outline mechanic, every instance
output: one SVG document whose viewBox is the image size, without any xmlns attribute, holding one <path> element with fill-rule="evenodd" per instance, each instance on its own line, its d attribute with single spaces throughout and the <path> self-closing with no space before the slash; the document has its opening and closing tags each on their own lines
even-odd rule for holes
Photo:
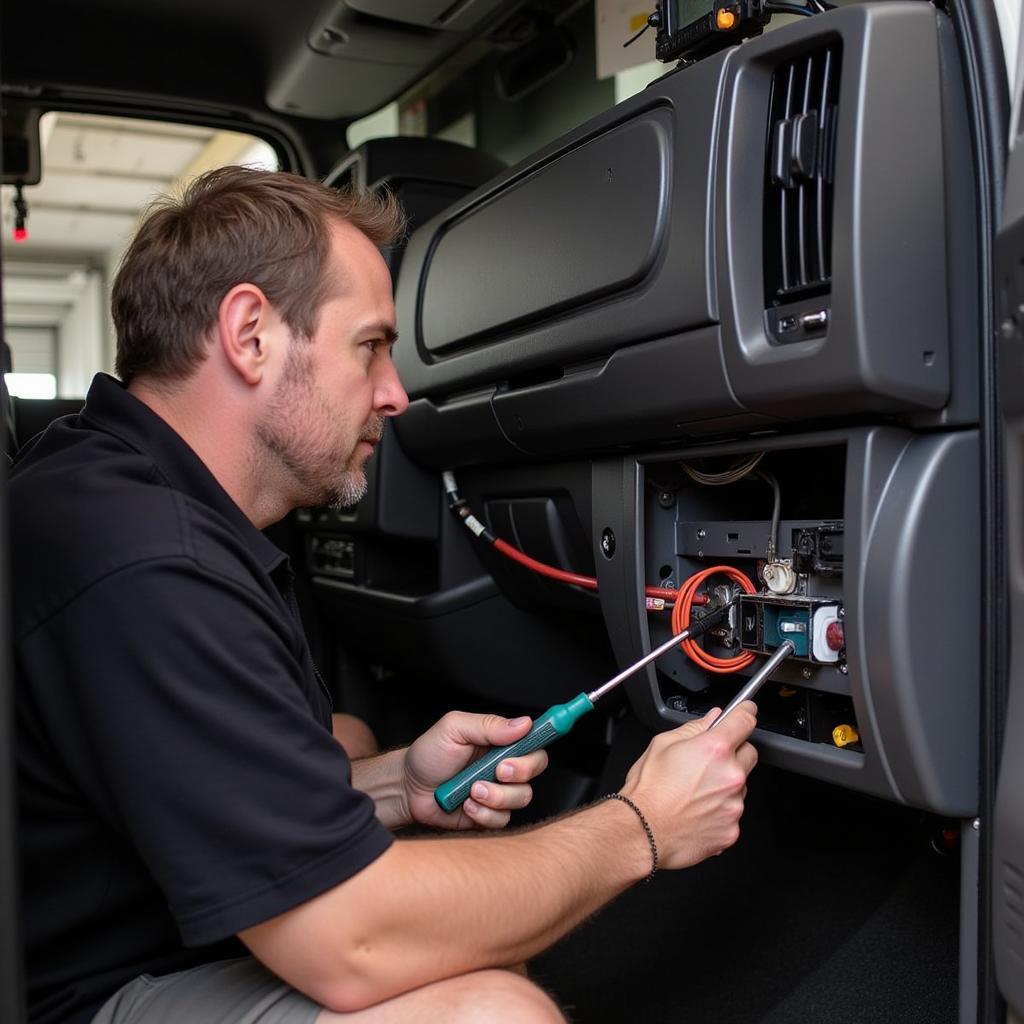
<svg viewBox="0 0 1024 1024">
<path fill-rule="evenodd" d="M 389 418 L 408 405 L 390 356 L 396 333 L 391 281 L 381 253 L 404 229 L 394 200 L 331 190 L 289 174 L 228 168 L 202 175 L 180 199 L 158 202 L 127 251 L 112 291 L 118 376 L 97 375 L 81 414 L 57 421 L 18 455 L 10 489 L 23 894 L 31 1021 L 41 1024 L 423 1022 L 562 1021 L 560 1010 L 518 967 L 655 868 L 682 869 L 735 843 L 753 751 L 754 705 L 745 705 L 712 734 L 706 728 L 719 712 L 657 736 L 629 772 L 620 795 L 529 830 L 494 835 L 531 798 L 531 781 L 547 764 L 543 751 L 501 763 L 496 784 L 477 783 L 461 811 L 444 815 L 431 792 L 488 746 L 509 744 L 527 733 L 531 721 L 451 712 L 409 747 L 352 763 L 332 733 L 330 699 L 313 665 L 298 617 L 287 560 L 260 531 L 298 506 L 351 505 L 366 491 L 363 467 Z M 392 830 L 413 823 L 465 834 L 395 839 Z"/>
</svg>

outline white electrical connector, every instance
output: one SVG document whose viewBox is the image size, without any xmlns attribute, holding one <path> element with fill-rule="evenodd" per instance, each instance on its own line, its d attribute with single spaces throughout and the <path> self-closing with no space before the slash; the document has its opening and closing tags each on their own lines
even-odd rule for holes
<svg viewBox="0 0 1024 1024">
<path fill-rule="evenodd" d="M 796 589 L 797 581 L 797 574 L 793 569 L 791 560 L 775 560 L 765 563 L 762 572 L 762 577 L 766 586 L 773 594 L 780 595 L 791 594 Z"/>
<path fill-rule="evenodd" d="M 811 647 L 813 658 L 817 661 L 823 663 L 834 663 L 839 661 L 840 649 L 829 642 L 829 627 L 836 623 L 842 626 L 838 605 L 825 605 L 815 609 L 812 616 Z"/>
</svg>

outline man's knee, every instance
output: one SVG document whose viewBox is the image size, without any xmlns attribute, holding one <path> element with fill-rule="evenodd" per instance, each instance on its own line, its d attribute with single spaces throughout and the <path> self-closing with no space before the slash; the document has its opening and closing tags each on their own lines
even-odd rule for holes
<svg viewBox="0 0 1024 1024">
<path fill-rule="evenodd" d="M 565 1024 L 565 1018 L 556 1005 L 541 989 L 522 975 L 509 970 L 492 969 L 435 982 L 353 1014 L 339 1014 L 323 1011 L 317 1019 L 317 1024 L 434 1024 L 561 1024 Z"/>
<path fill-rule="evenodd" d="M 460 1024 L 553 1024 L 564 1024 L 565 1018 L 551 998 L 538 986 L 522 974 L 504 970 L 489 970 L 466 976 L 463 980 L 466 984 L 465 993 L 458 1003 L 459 1014 L 452 1019 Z"/>
</svg>

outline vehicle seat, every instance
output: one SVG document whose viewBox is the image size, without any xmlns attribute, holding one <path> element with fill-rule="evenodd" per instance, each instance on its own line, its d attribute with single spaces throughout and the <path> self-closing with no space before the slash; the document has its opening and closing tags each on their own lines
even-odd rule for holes
<svg viewBox="0 0 1024 1024">
<path fill-rule="evenodd" d="M 3 431 L 3 452 L 6 456 L 8 463 L 12 462 L 18 448 L 13 401 L 7 387 L 5 375 L 12 370 L 12 359 L 10 345 L 3 339 L 0 343 L 0 405 L 2 405 Z"/>
</svg>

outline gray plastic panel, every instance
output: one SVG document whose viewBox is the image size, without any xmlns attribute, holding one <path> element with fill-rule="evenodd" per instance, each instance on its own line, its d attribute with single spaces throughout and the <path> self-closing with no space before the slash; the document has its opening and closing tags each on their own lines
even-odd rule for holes
<svg viewBox="0 0 1024 1024">
<path fill-rule="evenodd" d="M 920 2 L 855 5 L 769 34 L 740 48 L 729 68 L 728 105 L 722 116 L 732 129 L 721 133 L 720 176 L 723 183 L 717 198 L 719 297 L 728 377 L 739 400 L 749 408 L 793 419 L 882 410 L 939 409 L 946 400 L 950 389 L 946 288 L 945 179 L 937 12 Z M 748 126 L 766 122 L 771 73 L 779 61 L 840 39 L 843 47 L 835 160 L 831 295 L 819 301 L 831 310 L 828 330 L 821 337 L 785 345 L 772 344 L 764 332 L 762 262 L 749 256 L 762 251 L 763 137 Z"/>
<path fill-rule="evenodd" d="M 583 452 L 659 439 L 692 439 L 727 428 L 739 431 L 770 428 L 778 421 L 747 412 L 734 399 L 723 377 L 719 330 L 708 328 L 619 350 L 606 360 L 548 383 L 526 388 L 480 392 L 444 404 L 426 398 L 415 399 L 396 425 L 404 448 L 421 463 L 441 468 L 520 456 Z"/>
<path fill-rule="evenodd" d="M 506 436 L 520 448 L 541 454 L 589 450 L 655 439 L 684 438 L 700 433 L 700 425 L 709 419 L 719 426 L 730 413 L 732 426 L 736 430 L 763 429 L 775 422 L 747 412 L 734 398 L 722 373 L 721 339 L 717 328 L 705 329 L 621 349 L 599 366 L 577 371 L 551 383 L 496 393 L 493 400 L 494 413 Z"/>
<path fill-rule="evenodd" d="M 675 545 L 674 515 L 666 515 L 656 534 L 644 510 L 657 492 L 641 484 L 648 470 L 656 480 L 658 464 L 703 455 L 725 456 L 761 449 L 784 452 L 845 444 L 844 574 L 839 585 L 846 610 L 848 675 L 831 686 L 826 679 L 819 688 L 829 692 L 850 692 L 863 742 L 864 754 L 805 742 L 760 730 L 755 734 L 763 761 L 951 817 L 969 817 L 977 810 L 979 671 L 979 520 L 978 437 L 975 431 L 923 436 L 895 428 L 863 428 L 717 446 L 594 464 L 594 531 L 611 526 L 620 541 L 612 561 L 597 557 L 603 612 L 616 655 L 623 666 L 655 646 L 640 596 L 645 581 L 645 552 L 652 543 L 670 551 Z M 667 729 L 687 717 L 665 706 L 655 669 L 625 685 L 635 712 L 650 728 Z M 700 502 L 715 504 L 714 488 L 706 488 Z M 800 682 L 785 674 L 794 666 L 782 666 L 779 679 Z"/>
<path fill-rule="evenodd" d="M 1000 991 L 1019 1014 L 1024 1014 L 1024 801 L 1021 796 L 1024 782 L 1024 692 L 1024 628 L 1024 317 L 1020 314 L 1024 295 L 1024 136 L 1018 135 L 1008 163 L 1003 226 L 996 241 L 995 288 L 998 298 L 997 316 L 1000 322 L 998 353 L 1000 407 L 1003 419 L 1006 567 L 1009 604 L 1003 620 L 1010 636 L 1006 707 L 1004 711 L 994 812 L 990 885 L 993 954 Z M 996 717 L 1003 711 L 996 706 Z"/>
<path fill-rule="evenodd" d="M 976 431 L 916 438 L 903 452 L 865 526 L 865 545 L 854 595 L 847 593 L 847 643 L 858 645 L 866 691 L 869 691 L 878 738 L 899 791 L 908 803 L 957 817 L 978 813 L 978 788 L 980 669 L 980 506 L 979 443 Z"/>
<path fill-rule="evenodd" d="M 573 367 L 605 357 L 620 347 L 711 323 L 717 319 L 712 276 L 710 220 L 715 177 L 713 153 L 724 59 L 717 58 L 686 69 L 664 80 L 672 87 L 654 86 L 603 114 L 514 167 L 415 232 L 409 242 L 395 297 L 403 343 L 394 351 L 397 366 L 410 396 L 444 396 L 516 379 L 538 368 Z M 485 236 L 474 229 L 474 263 L 453 260 L 442 281 L 431 269 L 424 291 L 420 282 L 438 237 L 472 211 L 466 230 L 476 217 L 486 216 L 490 230 Z M 500 330 L 485 346 L 450 347 L 466 338 L 434 333 L 429 340 L 431 347 L 448 346 L 445 352 L 431 351 L 419 327 L 421 298 L 429 300 L 432 318 L 451 306 L 460 331 Z M 640 281 L 609 295 L 566 308 L 595 287 L 634 276 L 640 264 L 639 252 L 650 253 L 649 268 Z M 666 172 L 638 166 L 628 147 L 639 137 L 651 159 L 670 161 Z M 525 243 L 526 239 L 553 239 L 554 251 L 568 258 L 554 261 Z M 622 229 L 632 256 L 628 267 L 616 258 Z M 507 320 L 498 326 L 488 307 L 498 295 Z M 647 226 L 643 242 L 629 225 L 636 212 Z M 570 236 L 569 224 L 585 232 L 586 250 Z M 654 184 L 661 191 L 654 197 L 635 190 Z M 639 133 L 619 130 L 638 121 L 645 126 Z M 523 323 L 546 306 L 550 308 L 540 321 Z M 521 258 L 507 261 L 501 253 L 511 247 Z M 616 270 L 604 276 L 600 264 L 607 259 Z M 523 187 L 534 200 L 527 205 L 518 198 Z M 580 266 L 585 267 L 582 285 L 575 283 Z M 665 228 L 654 213 L 668 216 Z M 611 136 L 621 145 L 606 145 Z"/>
<path fill-rule="evenodd" d="M 655 109 L 564 154 L 503 192 L 499 202 L 486 202 L 463 211 L 440 231 L 422 272 L 418 335 L 427 351 L 436 354 L 480 342 L 482 336 L 526 320 L 534 320 L 610 296 L 643 280 L 663 247 L 668 218 L 672 116 L 667 109 Z M 485 269 L 485 273 L 474 273 L 471 301 L 465 295 L 467 270 Z"/>
<path fill-rule="evenodd" d="M 970 148 L 959 69 L 948 38 L 940 47 L 941 14 L 928 4 L 895 1 L 854 5 L 801 21 L 662 77 L 643 92 L 588 123 L 485 186 L 412 236 L 396 296 L 402 330 L 415 341 L 395 354 L 409 394 L 437 400 L 487 386 L 495 389 L 495 412 L 508 438 L 529 453 L 569 452 L 568 411 L 589 427 L 575 432 L 580 452 L 751 429 L 754 415 L 765 424 L 880 412 L 900 414 L 931 425 L 974 421 L 972 344 L 968 338 L 955 349 L 956 408 L 944 413 L 951 394 L 950 318 L 962 331 L 972 305 L 949 298 L 951 267 L 970 290 L 972 260 L 946 258 L 952 242 L 966 252 L 973 229 L 969 213 L 947 229 L 952 186 L 970 187 L 963 156 Z M 842 55 L 837 128 L 831 293 L 819 299 L 831 315 L 821 336 L 781 345 L 766 335 L 762 248 L 766 123 L 772 71 L 779 63 L 826 43 L 838 44 Z M 659 392 L 675 394 L 640 411 L 629 384 L 610 402 L 607 392 L 621 366 L 603 366 L 613 352 L 630 354 Z M 622 165 L 630 182 L 661 182 L 669 191 L 664 237 L 657 216 L 664 198 L 633 191 L 610 192 L 606 173 Z M 482 227 L 444 255 L 443 278 L 429 268 L 431 257 L 477 219 Z M 699 337 L 720 321 L 720 368 L 708 363 Z M 645 232 L 655 253 L 647 271 L 640 271 Z M 669 145 L 667 178 L 661 179 L 663 154 L 655 137 Z M 696 352 L 699 378 L 695 383 L 685 364 Z M 634 154 L 623 144 L 635 136 L 645 140 Z"/>
<path fill-rule="evenodd" d="M 1017 395 L 1012 398 L 1006 425 L 1006 493 L 1008 497 L 1008 572 L 1010 592 L 1009 625 L 1012 639 L 1008 702 L 1005 713 L 1005 724 L 995 808 L 991 890 L 995 965 L 1001 991 L 1012 1005 L 1024 1012 L 1024 802 L 1021 797 L 1024 774 L 1024 744 L 1020 740 L 1024 725 L 1024 673 L 1020 640 L 1024 635 L 1024 473 L 1024 403 L 1019 385 L 1024 378 L 1021 340 L 1017 337 L 1013 346 L 1010 380 L 1018 385 Z"/>
<path fill-rule="evenodd" d="M 490 392 L 483 392 L 445 403 L 436 403 L 428 398 L 413 399 L 404 414 L 395 421 L 395 429 L 405 451 L 423 465 L 439 469 L 497 460 L 506 461 L 520 454 L 504 435 L 494 417 Z"/>
<path fill-rule="evenodd" d="M 977 423 L 979 418 L 979 390 L 978 341 L 981 318 L 979 299 L 984 293 L 980 285 L 980 254 L 978 210 L 974 202 L 965 201 L 965 197 L 979 195 L 973 147 L 963 141 L 971 138 L 964 83 L 962 59 L 954 28 L 947 18 L 939 18 L 938 35 L 942 93 L 946 235 L 946 255 L 948 290 L 948 330 L 950 349 L 950 398 L 941 410 L 918 413 L 908 420 L 915 427 L 952 427 Z"/>
</svg>

